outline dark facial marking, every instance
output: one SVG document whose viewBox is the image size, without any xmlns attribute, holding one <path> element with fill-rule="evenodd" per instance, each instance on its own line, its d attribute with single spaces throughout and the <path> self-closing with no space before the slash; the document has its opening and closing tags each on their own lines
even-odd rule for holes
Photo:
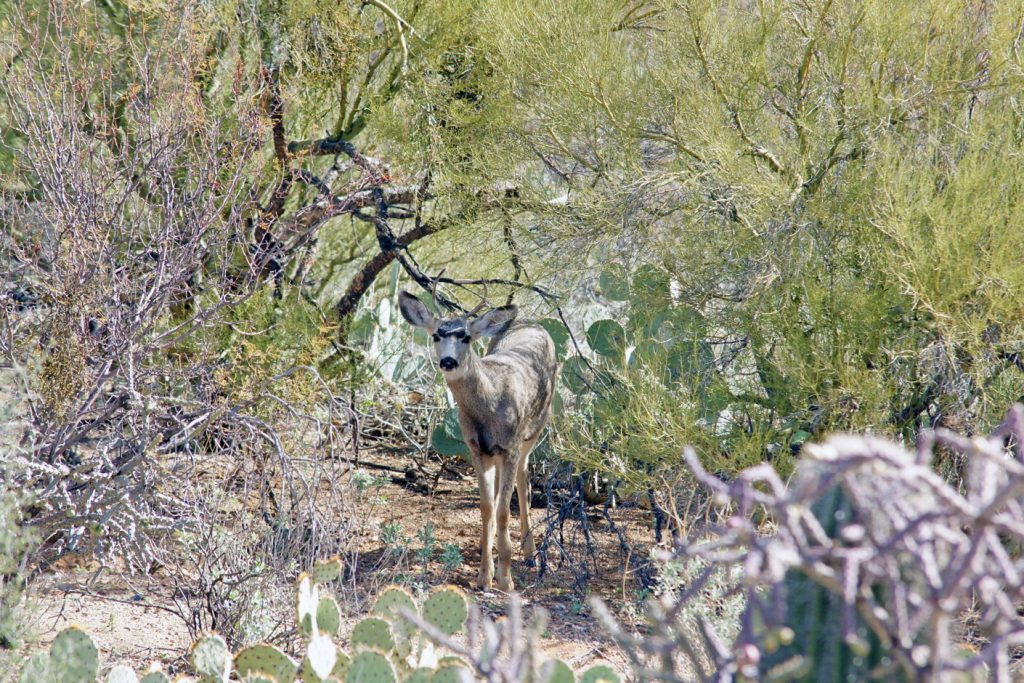
<svg viewBox="0 0 1024 683">
<path fill-rule="evenodd" d="M 442 322 L 438 327 L 436 331 L 437 334 L 443 337 L 455 336 L 460 337 L 466 334 L 466 326 L 464 320 L 458 318 Z"/>
</svg>

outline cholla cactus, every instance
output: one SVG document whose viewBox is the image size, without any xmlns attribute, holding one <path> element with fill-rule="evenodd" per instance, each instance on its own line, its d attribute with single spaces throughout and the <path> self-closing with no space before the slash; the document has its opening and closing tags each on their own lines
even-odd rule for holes
<svg viewBox="0 0 1024 683">
<path fill-rule="evenodd" d="M 653 606 L 658 616 L 654 637 L 643 639 L 626 634 L 599 603 L 595 609 L 631 657 L 641 677 L 653 680 L 679 680 L 677 659 L 669 653 L 695 653 L 698 649 L 673 626 L 683 607 L 718 568 L 742 568 L 741 578 L 732 589 L 747 599 L 738 637 L 731 645 L 720 638 L 707 620 L 700 621 L 701 646 L 713 665 L 702 667 L 697 656 L 689 657 L 699 680 L 729 680 L 737 676 L 763 680 L 883 680 L 942 681 L 974 678 L 1011 681 L 1010 648 L 1024 644 L 1024 619 L 1016 608 L 1024 594 L 1024 562 L 1015 549 L 1024 541 L 1024 407 L 1017 405 L 989 438 L 967 438 L 942 430 L 924 433 L 913 453 L 883 438 L 837 435 L 804 448 L 802 463 L 788 488 L 768 464 L 750 468 L 728 483 L 708 474 L 690 449 L 685 456 L 697 480 L 712 490 L 718 503 L 733 513 L 714 540 L 681 544 L 671 557 L 698 557 L 710 565 L 679 597 Z M 937 444 L 963 455 L 969 463 L 965 490 L 958 490 L 931 469 L 932 448 Z M 980 612 L 980 631 L 991 635 L 976 651 L 956 647 L 957 618 L 971 608 Z M 775 531 L 768 536 L 750 519 L 756 508 L 766 513 Z"/>
</svg>

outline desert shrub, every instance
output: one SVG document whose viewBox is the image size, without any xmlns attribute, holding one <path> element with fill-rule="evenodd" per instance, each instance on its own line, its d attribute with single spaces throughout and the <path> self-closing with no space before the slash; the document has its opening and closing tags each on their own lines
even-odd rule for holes
<svg viewBox="0 0 1024 683">
<path fill-rule="evenodd" d="M 264 544 L 273 566 L 284 568 L 296 557 L 341 550 L 342 536 L 329 519 L 345 508 L 335 483 L 343 468 L 318 457 L 345 448 L 348 406 L 336 396 L 347 384 L 344 370 L 321 374 L 319 364 L 337 331 L 314 306 L 285 283 L 267 251 L 247 248 L 259 209 L 248 184 L 264 172 L 265 160 L 256 151 L 268 128 L 259 104 L 235 91 L 233 105 L 222 111 L 198 89 L 206 57 L 198 46 L 219 27 L 212 6 L 154 4 L 131 8 L 116 3 L 75 12 L 66 6 L 12 7 L 2 22 L 24 59 L 15 60 L 6 74 L 2 115 L 12 134 L 5 144 L 3 234 L 0 240 L 5 363 L 26 368 L 28 384 L 37 397 L 30 416 L 35 440 L 20 457 L 19 485 L 36 495 L 29 523 L 46 539 L 41 560 L 72 550 L 95 552 L 102 561 L 122 557 L 136 571 L 170 563 L 175 534 L 193 529 L 195 480 L 218 469 L 242 492 L 242 508 L 260 511 L 275 539 Z"/>
</svg>

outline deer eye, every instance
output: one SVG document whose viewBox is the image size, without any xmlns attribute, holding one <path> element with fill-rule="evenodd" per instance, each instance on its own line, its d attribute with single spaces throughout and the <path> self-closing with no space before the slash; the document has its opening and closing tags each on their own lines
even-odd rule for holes
<svg viewBox="0 0 1024 683">
<path fill-rule="evenodd" d="M 461 341 L 466 344 L 470 343 L 472 340 L 470 336 L 468 335 L 463 335 L 465 336 L 461 337 Z"/>
<path fill-rule="evenodd" d="M 441 338 L 440 337 L 438 334 L 434 333 L 432 336 L 434 342 L 439 342 Z"/>
</svg>

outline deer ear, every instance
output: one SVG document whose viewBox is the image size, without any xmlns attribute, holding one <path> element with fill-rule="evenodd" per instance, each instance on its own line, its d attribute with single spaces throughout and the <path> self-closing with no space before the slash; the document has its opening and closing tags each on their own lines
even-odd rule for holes
<svg viewBox="0 0 1024 683">
<path fill-rule="evenodd" d="M 418 298 L 404 291 L 399 292 L 399 307 L 402 315 L 408 323 L 414 326 L 426 329 L 432 331 L 436 325 L 436 320 L 434 316 Z"/>
<path fill-rule="evenodd" d="M 504 333 L 517 316 L 518 310 L 513 304 L 493 309 L 471 322 L 469 326 L 471 336 L 492 337 Z"/>
</svg>

